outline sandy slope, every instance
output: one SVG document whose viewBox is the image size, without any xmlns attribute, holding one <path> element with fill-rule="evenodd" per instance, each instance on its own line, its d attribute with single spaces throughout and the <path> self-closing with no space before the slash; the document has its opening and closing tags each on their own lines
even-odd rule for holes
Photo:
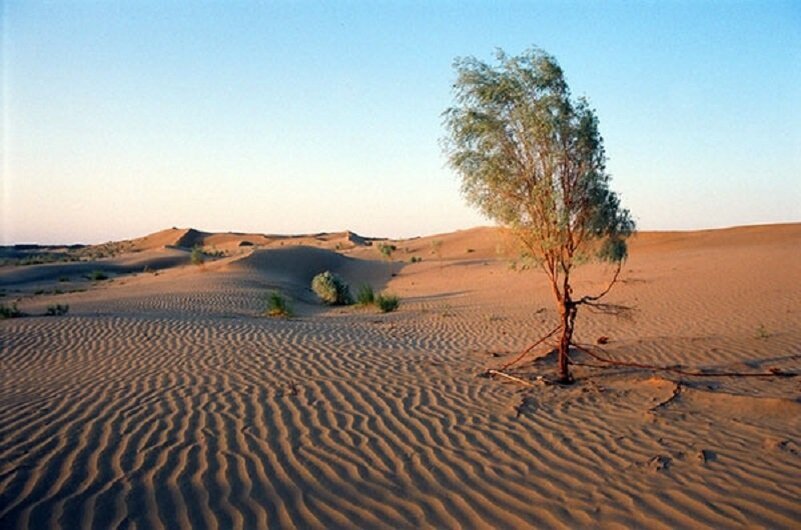
<svg viewBox="0 0 801 530">
<path fill-rule="evenodd" d="M 544 278 L 535 272 L 512 272 L 503 254 L 510 244 L 489 228 L 397 242 L 396 260 L 423 257 L 422 263 L 389 265 L 347 233 L 282 239 L 271 235 L 247 248 L 238 245 L 247 235 L 219 235 L 217 246 L 243 251 L 196 268 L 179 259 L 155 274 L 122 272 L 111 282 L 87 283 L 87 292 L 23 297 L 20 307 L 35 314 L 51 303 L 70 303 L 70 315 L 0 321 L 0 528 L 526 528 L 678 528 L 794 528 L 801 519 L 801 379 L 678 378 L 639 370 L 576 368 L 580 383 L 568 388 L 541 384 L 529 389 L 475 376 L 488 367 L 500 364 L 554 325 L 556 316 Z M 607 335 L 609 356 L 654 363 L 740 371 L 801 370 L 801 224 L 702 232 L 641 234 L 633 241 L 625 276 L 608 301 L 625 308 L 617 315 L 581 313 L 578 334 L 586 343 Z M 315 304 L 307 288 L 310 277 L 322 268 L 334 269 L 354 284 L 364 280 L 402 295 L 402 309 L 388 316 L 350 308 L 327 310 Z M 169 248 L 188 231 L 165 232 L 119 260 L 159 259 L 187 252 Z M 259 317 L 264 293 L 277 288 L 291 297 L 299 316 L 289 321 Z M 577 291 L 593 292 L 604 286 L 603 267 L 588 266 L 577 281 Z M 553 367 L 527 361 L 518 373 L 524 377 L 550 372 Z M 10 297 L 23 269 L 0 271 Z M 188 234 L 207 244 L 215 234 Z M 444 241 L 435 254 L 432 240 Z"/>
</svg>

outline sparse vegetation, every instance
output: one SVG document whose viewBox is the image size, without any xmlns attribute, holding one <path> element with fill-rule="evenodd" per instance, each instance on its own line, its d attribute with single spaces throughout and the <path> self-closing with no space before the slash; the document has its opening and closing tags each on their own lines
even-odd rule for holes
<svg viewBox="0 0 801 530">
<path fill-rule="evenodd" d="M 362 306 L 366 306 L 371 305 L 375 302 L 375 294 L 373 289 L 370 285 L 365 283 L 360 286 L 357 292 L 356 300 L 358 305 Z"/>
<path fill-rule="evenodd" d="M 90 272 L 88 276 L 87 276 L 89 280 L 96 281 L 100 281 L 108 279 L 108 277 L 106 273 L 105 273 L 101 270 L 94 270 Z"/>
<path fill-rule="evenodd" d="M 350 289 L 346 282 L 337 275 L 326 271 L 315 276 L 312 281 L 311 288 L 323 302 L 330 305 L 347 305 L 351 304 L 353 300 L 350 291 Z"/>
<path fill-rule="evenodd" d="M 69 310 L 69 304 L 56 304 L 54 305 L 49 305 L 46 310 L 45 315 L 48 316 L 59 316 L 66 315 Z"/>
<path fill-rule="evenodd" d="M 266 316 L 277 317 L 282 317 L 287 318 L 292 316 L 293 312 L 287 299 L 278 291 L 273 291 L 267 295 L 267 306 L 265 312 Z"/>
<path fill-rule="evenodd" d="M 397 249 L 396 245 L 386 243 L 382 243 L 377 246 L 379 251 L 384 258 L 389 261 L 391 258 L 393 252 Z"/>
<path fill-rule="evenodd" d="M 376 296 L 375 301 L 376 305 L 383 313 L 395 311 L 398 308 L 400 301 L 399 297 L 395 295 L 387 293 L 383 293 Z"/>
<path fill-rule="evenodd" d="M 217 249 L 213 247 L 211 250 L 203 249 L 201 249 L 204 256 L 208 257 L 217 258 L 221 258 L 226 256 L 226 252 L 223 250 Z"/>
<path fill-rule="evenodd" d="M 418 263 L 423 261 L 423 258 L 419 256 L 413 256 L 410 261 L 412 262 L 410 263 Z"/>
<path fill-rule="evenodd" d="M 441 239 L 431 240 L 432 253 L 436 255 L 439 260 L 443 259 L 442 258 L 441 252 L 442 252 L 443 241 Z"/>
<path fill-rule="evenodd" d="M 202 265 L 205 261 L 205 255 L 202 248 L 198 244 L 192 248 L 190 255 L 190 263 L 193 265 Z"/>
<path fill-rule="evenodd" d="M 764 325 L 760 323 L 756 330 L 755 334 L 755 338 L 759 339 L 764 340 L 768 339 L 770 336 L 769 332 L 767 330 Z"/>
<path fill-rule="evenodd" d="M 0 304 L 0 319 L 18 318 L 26 315 L 19 310 L 16 303 L 12 303 L 11 305 Z"/>
</svg>

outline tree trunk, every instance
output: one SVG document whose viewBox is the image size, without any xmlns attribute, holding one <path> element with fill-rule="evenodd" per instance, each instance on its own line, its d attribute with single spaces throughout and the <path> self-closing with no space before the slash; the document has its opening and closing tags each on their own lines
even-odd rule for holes
<svg viewBox="0 0 801 530">
<path fill-rule="evenodd" d="M 562 328 L 562 335 L 560 340 L 558 352 L 559 374 L 559 382 L 563 384 L 570 384 L 574 382 L 569 369 L 569 362 L 568 355 L 574 327 L 575 318 L 577 310 L 577 305 L 570 298 L 568 294 L 563 299 L 561 308 Z"/>
</svg>

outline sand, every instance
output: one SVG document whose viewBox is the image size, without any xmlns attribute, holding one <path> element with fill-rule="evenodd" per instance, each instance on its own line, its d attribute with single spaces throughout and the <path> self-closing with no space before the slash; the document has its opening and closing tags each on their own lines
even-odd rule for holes
<svg viewBox="0 0 801 530">
<path fill-rule="evenodd" d="M 545 359 L 525 362 L 509 372 L 535 382 L 531 387 L 478 376 L 488 368 L 499 366 L 555 325 L 557 315 L 543 274 L 509 268 L 510 242 L 496 229 L 484 228 L 396 242 L 391 264 L 380 257 L 373 241 L 348 233 L 287 236 L 220 234 L 174 229 L 120 244 L 118 256 L 91 263 L 66 263 L 0 268 L 4 304 L 19 299 L 19 307 L 33 316 L 0 321 L 0 528 L 798 528 L 801 511 L 801 378 L 691 377 L 639 369 L 574 367 L 578 382 L 569 388 L 545 383 L 556 368 Z M 697 232 L 641 233 L 632 241 L 630 259 L 608 301 L 617 306 L 616 314 L 579 313 L 577 335 L 586 344 L 607 336 L 606 354 L 617 359 L 706 370 L 801 371 L 801 224 L 789 224 Z M 320 306 L 308 288 L 311 277 L 322 269 L 334 270 L 355 286 L 364 281 L 402 296 L 398 312 Z M 293 319 L 263 318 L 264 294 L 276 288 L 292 299 Z M 608 270 L 593 264 L 582 269 L 575 286 L 578 293 L 602 289 Z M 198 244 L 227 253 L 198 266 L 189 264 L 189 247 Z M 54 303 L 70 304 L 66 317 L 35 316 Z M 94 283 L 81 276 L 100 267 L 113 279 Z"/>
</svg>

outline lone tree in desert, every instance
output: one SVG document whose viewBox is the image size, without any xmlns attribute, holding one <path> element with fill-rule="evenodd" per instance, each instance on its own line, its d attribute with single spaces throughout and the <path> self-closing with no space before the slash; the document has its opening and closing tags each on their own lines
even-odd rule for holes
<svg viewBox="0 0 801 530">
<path fill-rule="evenodd" d="M 454 64 L 458 76 L 454 87 L 455 105 L 444 112 L 444 121 L 448 134 L 443 143 L 451 166 L 462 177 L 462 190 L 468 202 L 490 218 L 509 228 L 549 279 L 561 316 L 561 337 L 558 349 L 559 376 L 562 383 L 572 382 L 568 357 L 578 309 L 582 305 L 592 305 L 609 292 L 627 255 L 626 238 L 633 233 L 635 226 L 628 210 L 621 207 L 618 195 L 609 188 L 610 177 L 605 170 L 606 158 L 595 112 L 584 98 L 572 98 L 562 70 L 553 56 L 534 48 L 517 57 L 510 57 L 500 50 L 496 54 L 497 64 L 491 65 L 471 57 L 457 59 Z M 612 262 L 617 266 L 606 289 L 595 295 L 575 296 L 571 284 L 571 274 L 576 266 L 592 259 Z"/>
</svg>

